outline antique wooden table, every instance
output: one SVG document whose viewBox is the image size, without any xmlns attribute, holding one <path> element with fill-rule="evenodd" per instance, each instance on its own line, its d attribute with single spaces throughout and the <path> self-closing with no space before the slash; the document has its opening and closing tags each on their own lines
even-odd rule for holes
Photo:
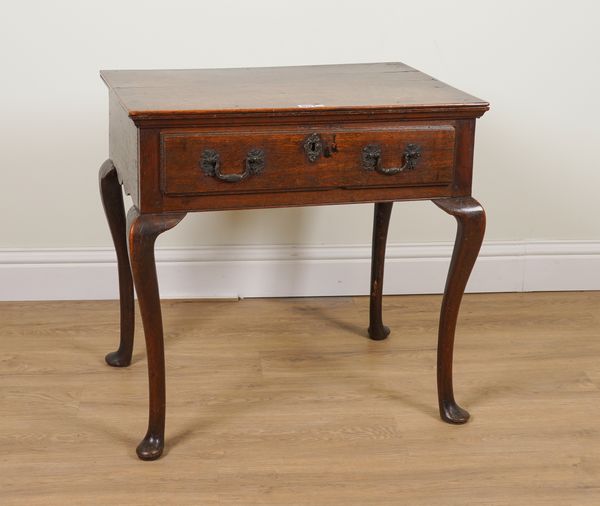
<svg viewBox="0 0 600 506">
<path fill-rule="evenodd" d="M 187 212 L 373 202 L 374 206 L 369 335 L 374 340 L 386 339 L 390 331 L 382 322 L 382 288 L 387 231 L 393 201 L 429 199 L 456 219 L 459 226 L 442 304 L 438 340 L 437 378 L 440 415 L 446 423 L 465 423 L 470 415 L 455 402 L 452 384 L 452 354 L 457 315 L 464 290 L 481 245 L 485 227 L 485 212 L 471 194 L 475 120 L 488 109 L 488 104 L 401 63 L 368 64 L 245 69 L 101 71 L 101 75 L 110 90 L 110 158 L 100 167 L 100 191 L 118 258 L 121 318 L 120 347 L 105 357 L 108 365 L 120 367 L 130 365 L 134 330 L 134 284 L 138 297 L 146 342 L 149 378 L 149 426 L 136 452 L 141 459 L 150 460 L 160 457 L 164 446 L 165 408 L 165 372 L 162 322 L 154 253 L 155 237 L 178 224 Z M 134 202 L 125 217 L 121 184 Z"/>
</svg>

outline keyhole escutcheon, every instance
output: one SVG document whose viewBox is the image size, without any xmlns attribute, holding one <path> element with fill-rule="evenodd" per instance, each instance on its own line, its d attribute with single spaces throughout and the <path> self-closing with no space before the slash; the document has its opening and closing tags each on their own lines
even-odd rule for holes
<svg viewBox="0 0 600 506">
<path fill-rule="evenodd" d="M 311 133 L 305 140 L 303 145 L 305 153 L 308 159 L 311 163 L 315 162 L 321 155 L 323 150 L 323 143 L 321 137 L 318 133 Z"/>
</svg>

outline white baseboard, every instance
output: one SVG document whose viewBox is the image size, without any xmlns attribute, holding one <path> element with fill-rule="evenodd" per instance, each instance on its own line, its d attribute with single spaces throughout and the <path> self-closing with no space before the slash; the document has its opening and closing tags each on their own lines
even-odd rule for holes
<svg viewBox="0 0 600 506">
<path fill-rule="evenodd" d="M 158 249 L 156 253 L 162 298 L 260 297 L 363 295 L 369 293 L 370 247 L 366 246 L 255 246 Z M 600 241 L 557 241 L 551 242 L 493 242 L 484 244 L 467 289 L 471 292 L 492 292 L 600 290 Z M 0 250 L 0 300 L 85 300 L 114 299 L 118 297 L 116 259 L 112 249 L 42 249 L 38 250 Z M 384 290 L 385 294 L 421 294 L 442 292 L 451 252 L 451 244 L 447 243 L 423 244 L 388 244 Z"/>
</svg>

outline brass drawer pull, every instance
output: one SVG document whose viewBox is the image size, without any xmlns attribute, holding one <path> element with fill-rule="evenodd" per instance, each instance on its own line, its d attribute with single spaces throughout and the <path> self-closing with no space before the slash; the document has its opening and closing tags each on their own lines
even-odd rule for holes
<svg viewBox="0 0 600 506">
<path fill-rule="evenodd" d="M 232 183 L 239 182 L 245 179 L 252 174 L 258 174 L 265 168 L 265 160 L 264 151 L 260 149 L 251 149 L 247 154 L 245 161 L 245 168 L 244 172 L 237 174 L 223 174 L 220 170 L 220 157 L 218 152 L 213 149 L 204 149 L 200 163 L 201 168 L 206 175 L 214 177 L 222 181 Z"/>
<path fill-rule="evenodd" d="M 415 169 L 418 159 L 421 155 L 421 147 L 415 144 L 408 144 L 405 149 L 403 156 L 404 156 L 404 164 L 400 167 L 395 167 L 385 168 L 381 166 L 381 149 L 380 145 L 370 144 L 363 148 L 362 153 L 362 161 L 363 169 L 369 171 L 375 170 L 380 173 L 386 175 L 393 175 L 405 171 Z"/>
</svg>

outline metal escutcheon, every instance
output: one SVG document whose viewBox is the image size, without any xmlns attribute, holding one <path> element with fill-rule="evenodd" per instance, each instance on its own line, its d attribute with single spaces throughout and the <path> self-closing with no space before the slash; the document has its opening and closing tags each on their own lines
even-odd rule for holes
<svg viewBox="0 0 600 506">
<path fill-rule="evenodd" d="M 323 143 L 321 137 L 318 133 L 311 133 L 305 140 L 303 145 L 305 153 L 308 159 L 311 163 L 316 161 L 321 155 L 323 151 Z"/>
</svg>

